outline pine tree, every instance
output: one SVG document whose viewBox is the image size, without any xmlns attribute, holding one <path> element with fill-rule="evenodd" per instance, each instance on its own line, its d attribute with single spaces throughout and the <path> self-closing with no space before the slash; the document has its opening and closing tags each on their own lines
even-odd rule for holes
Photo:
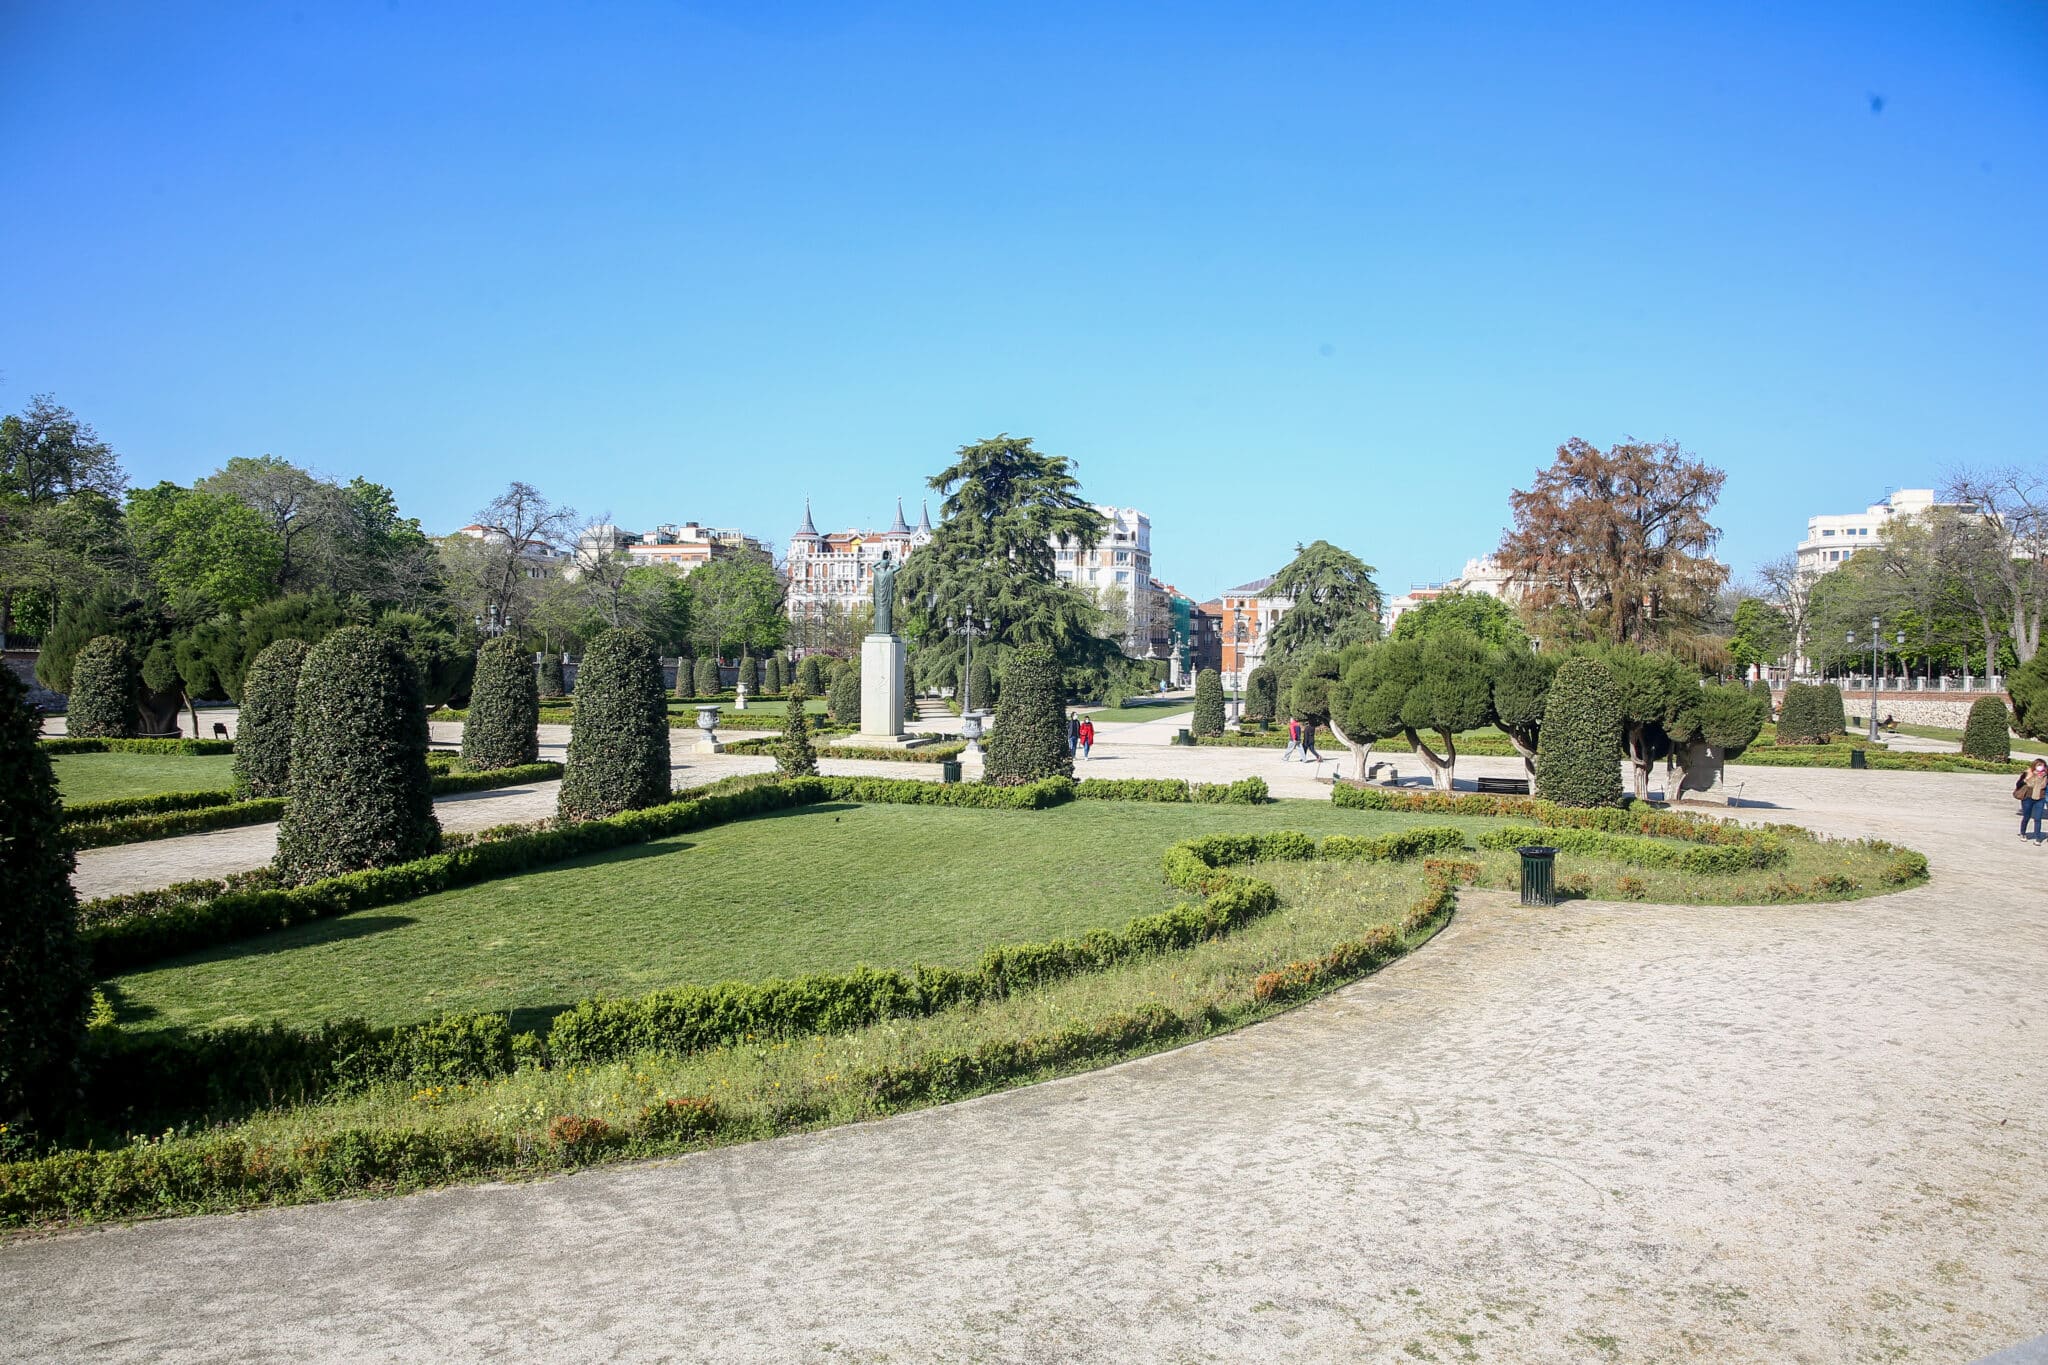
<svg viewBox="0 0 2048 1365">
<path fill-rule="evenodd" d="M 810 725 L 806 710 L 807 697 L 800 683 L 790 688 L 787 699 L 788 715 L 777 751 L 778 775 L 785 778 L 818 776 L 817 759 L 810 735 Z"/>
</svg>

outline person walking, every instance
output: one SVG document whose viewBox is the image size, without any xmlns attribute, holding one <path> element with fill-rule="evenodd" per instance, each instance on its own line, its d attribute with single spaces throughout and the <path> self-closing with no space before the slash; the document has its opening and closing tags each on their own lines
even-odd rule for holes
<svg viewBox="0 0 2048 1365">
<path fill-rule="evenodd" d="M 1095 727 L 1092 720 L 1083 718 L 1080 723 L 1077 734 L 1080 757 L 1084 760 L 1088 759 L 1095 735 Z"/>
<path fill-rule="evenodd" d="M 1301 760 L 1307 762 L 1312 760 L 1319 765 L 1322 757 L 1315 747 L 1314 741 L 1315 723 L 1311 720 L 1300 721 Z"/>
<path fill-rule="evenodd" d="M 2036 758 L 2015 785 L 2014 795 L 2020 802 L 2020 837 L 2042 839 L 2044 814 L 2048 814 L 2048 760 Z M 2030 820 L 2032 824 L 2031 837 L 2028 828 Z"/>
<path fill-rule="evenodd" d="M 1289 742 L 1282 761 L 1291 761 L 1300 749 L 1301 735 L 1301 724 L 1296 718 L 1290 716 L 1288 720 L 1288 728 Z"/>
<path fill-rule="evenodd" d="M 1067 742 L 1068 742 L 1070 757 L 1077 752 L 1081 723 L 1078 714 L 1070 713 L 1069 718 Z"/>
</svg>

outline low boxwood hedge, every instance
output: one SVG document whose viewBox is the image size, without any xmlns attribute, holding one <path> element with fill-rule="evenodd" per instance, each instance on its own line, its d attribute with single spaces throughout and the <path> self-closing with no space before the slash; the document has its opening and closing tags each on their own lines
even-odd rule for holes
<svg viewBox="0 0 2048 1365">
<path fill-rule="evenodd" d="M 235 752 L 232 740 L 174 739 L 129 739 L 53 736 L 40 739 L 46 753 L 53 757 L 80 753 L 117 752 L 202 756 L 228 754 Z"/>
<path fill-rule="evenodd" d="M 1181 779 L 1084 779 L 1077 784 L 1075 794 L 1080 799 L 1127 800 L 1167 803 L 1231 804 L 1256 805 L 1269 800 L 1269 788 L 1262 778 L 1251 777 L 1228 783 L 1190 783 Z"/>
</svg>

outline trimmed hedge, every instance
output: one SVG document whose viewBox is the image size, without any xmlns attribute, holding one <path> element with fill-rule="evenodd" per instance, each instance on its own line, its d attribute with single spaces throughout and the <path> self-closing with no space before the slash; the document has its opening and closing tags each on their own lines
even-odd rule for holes
<svg viewBox="0 0 2048 1365">
<path fill-rule="evenodd" d="M 1818 686 L 1818 713 L 1828 738 L 1845 735 L 1848 728 L 1843 694 L 1840 687 L 1833 683 L 1825 683 Z"/>
<path fill-rule="evenodd" d="M 2025 770 L 2025 761 L 1993 762 L 1950 753 L 1894 752 L 1855 745 L 1826 745 L 1800 746 L 1755 745 L 1729 760 L 1730 764 L 1807 768 L 1849 768 L 1852 753 L 1862 749 L 1867 767 L 1874 770 L 2016 774 Z"/>
<path fill-rule="evenodd" d="M 479 648 L 470 704 L 464 719 L 461 754 L 465 766 L 478 771 L 522 766 L 537 761 L 539 701 L 536 675 L 518 641 L 502 635 Z"/>
<path fill-rule="evenodd" d="M 233 768 L 235 794 L 241 798 L 282 798 L 288 794 L 292 738 L 300 674 L 311 646 L 301 639 L 281 639 L 265 647 L 250 664 L 244 679 Z"/>
<path fill-rule="evenodd" d="M 697 659 L 693 667 L 693 683 L 696 693 L 701 697 L 711 697 L 722 693 L 722 684 L 720 671 L 716 655 L 707 655 Z"/>
<path fill-rule="evenodd" d="M 58 736 L 42 738 L 39 742 L 44 752 L 52 757 L 86 753 L 119 752 L 196 756 L 209 756 L 234 753 L 236 746 L 233 741 L 185 739 L 86 738 L 81 737 Z"/>
<path fill-rule="evenodd" d="M 1262 778 L 1250 777 L 1226 784 L 1190 783 L 1181 779 L 1084 779 L 1077 784 L 1075 794 L 1078 799 L 1124 800 L 1171 803 L 1232 804 L 1255 805 L 1269 800 L 1269 788 Z"/>
<path fill-rule="evenodd" d="M 602 631 L 586 649 L 579 676 L 578 695 L 557 814 L 565 820 L 601 819 L 624 811 L 657 805 L 670 799 L 672 782 L 667 701 L 662 672 L 651 643 L 637 631 L 615 628 Z"/>
<path fill-rule="evenodd" d="M 825 656 L 813 654 L 805 657 L 797 667 L 797 681 L 809 696 L 823 696 L 827 694 L 830 683 L 830 662 Z"/>
<path fill-rule="evenodd" d="M 1198 671 L 1194 693 L 1194 708 L 1191 720 L 1191 729 L 1194 736 L 1205 739 L 1220 736 L 1224 733 L 1225 717 L 1224 696 L 1218 670 L 1206 668 Z"/>
<path fill-rule="evenodd" d="M 1961 743 L 1961 754 L 1965 757 L 1988 762 L 2005 763 L 2011 759 L 2010 739 L 2011 717 L 2003 701 L 1995 697 L 1983 697 L 1974 702 L 1968 714 Z"/>
<path fill-rule="evenodd" d="M 1482 848 L 1502 850 L 1533 844 L 1546 844 L 1566 852 L 1701 874 L 1726 874 L 1782 866 L 1789 857 L 1781 839 L 1765 832 L 1750 842 L 1679 847 L 1647 838 L 1625 836 L 1592 829 L 1507 826 L 1482 831 L 1474 841 Z"/>
<path fill-rule="evenodd" d="M 1272 722 L 1276 720 L 1279 703 L 1279 675 L 1271 666 L 1262 664 L 1250 671 L 1246 679 L 1242 719 L 1257 722 Z"/>
<path fill-rule="evenodd" d="M 568 695 L 564 668 L 561 657 L 557 652 L 549 651 L 541 656 L 537 671 L 536 692 L 538 698 L 558 699 Z"/>
<path fill-rule="evenodd" d="M 1542 798 L 1574 807 L 1599 807 L 1619 804 L 1622 794 L 1619 767 L 1621 752 L 1621 699 L 1611 672 L 1600 662 L 1587 656 L 1568 659 L 1557 671 L 1546 701 L 1535 775 L 1535 789 Z"/>
<path fill-rule="evenodd" d="M 126 641 L 114 635 L 96 636 L 79 649 L 75 659 L 72 684 L 67 701 L 66 733 L 80 737 L 114 739 L 133 738 L 136 734 L 139 701 L 143 690 L 139 664 Z"/>
<path fill-rule="evenodd" d="M 434 813 L 427 761 L 427 720 L 417 672 L 399 642 L 370 627 L 350 626 L 333 632 L 311 649 L 301 668 L 295 708 L 289 798 L 280 818 L 275 866 L 286 881 L 306 883 L 361 869 L 405 863 L 435 850 L 441 835 Z"/>
<path fill-rule="evenodd" d="M 1009 657 L 992 730 L 987 741 L 983 782 L 998 785 L 1029 783 L 1051 778 L 1072 779 L 1074 757 L 1067 744 L 1067 720 L 1061 698 L 1060 663 L 1051 648 L 1034 644 L 1015 650 Z"/>
<path fill-rule="evenodd" d="M 1780 703 L 1774 743 L 1781 746 L 1810 745 L 1824 744 L 1841 731 L 1833 728 L 1826 700 L 1817 686 L 1801 683 L 1790 683 L 1785 689 Z"/>
<path fill-rule="evenodd" d="M 850 660 L 843 662 L 833 671 L 826 695 L 829 719 L 835 724 L 851 728 L 858 728 L 862 721 L 862 697 L 861 668 L 858 663 Z"/>
</svg>

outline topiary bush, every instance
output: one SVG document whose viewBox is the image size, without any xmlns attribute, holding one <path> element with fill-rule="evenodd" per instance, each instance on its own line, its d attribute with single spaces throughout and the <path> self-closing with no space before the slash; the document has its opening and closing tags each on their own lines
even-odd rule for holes
<svg viewBox="0 0 2048 1365">
<path fill-rule="evenodd" d="M 750 696 L 758 696 L 761 691 L 761 680 L 759 670 L 759 661 L 750 655 L 743 655 L 738 663 L 736 687 L 743 687 Z"/>
<path fill-rule="evenodd" d="M 1999 762 L 2009 761 L 2011 757 L 2010 740 L 2010 718 L 2005 704 L 1996 697 L 1984 697 L 1976 701 L 1969 711 L 1961 743 L 1961 754 L 1971 758 Z"/>
<path fill-rule="evenodd" d="M 426 713 L 416 670 L 398 641 L 370 627 L 352 626 L 333 632 L 308 652 L 301 667 L 295 700 L 288 800 L 279 824 L 276 868 L 282 880 L 294 884 L 419 858 L 438 849 L 440 829 L 433 813 Z"/>
<path fill-rule="evenodd" d="M 1830 741 L 1846 734 L 1848 729 L 1844 699 L 1840 687 L 1831 682 L 1818 686 L 1817 714 L 1823 730 L 1823 742 Z"/>
<path fill-rule="evenodd" d="M 2036 652 L 2034 657 L 2007 675 L 2007 694 L 2011 701 L 2014 720 L 2013 728 L 2023 735 L 2038 739 L 2048 738 L 2048 650 Z"/>
<path fill-rule="evenodd" d="M 830 686 L 830 662 L 825 656 L 812 654 L 805 657 L 797 669 L 797 680 L 808 696 L 825 696 Z"/>
<path fill-rule="evenodd" d="M 810 736 L 810 725 L 806 711 L 807 695 L 800 683 L 790 688 L 787 696 L 788 718 L 776 750 L 778 776 L 783 778 L 814 777 L 818 775 L 816 755 Z"/>
<path fill-rule="evenodd" d="M 1782 746 L 1825 743 L 1828 737 L 1823 700 L 1819 688 L 1809 684 L 1789 683 L 1785 689 L 1779 708 L 1776 743 Z"/>
<path fill-rule="evenodd" d="M 651 642 L 638 631 L 615 628 L 605 630 L 586 648 L 566 764 L 558 801 L 558 815 L 565 820 L 589 820 L 665 802 L 671 798 L 669 732 L 662 672 Z"/>
<path fill-rule="evenodd" d="M 708 697 L 720 695 L 722 688 L 722 681 L 718 662 L 715 656 L 708 655 L 696 659 L 693 680 L 696 695 Z"/>
<path fill-rule="evenodd" d="M 1536 795 L 1564 806 L 1593 807 L 1616 805 L 1621 799 L 1621 700 L 1611 672 L 1595 658 L 1573 658 L 1559 667 L 1550 687 L 1542 723 L 1542 742 L 1536 765 Z"/>
<path fill-rule="evenodd" d="M 984 782 L 1013 787 L 1053 777 L 1073 777 L 1073 756 L 1067 745 L 1067 723 L 1061 696 L 1059 662 L 1050 647 L 1029 645 L 1010 654 L 992 731 L 986 747 Z"/>
<path fill-rule="evenodd" d="M 994 674 L 985 658 L 976 660 L 966 672 L 967 685 L 970 690 L 973 707 L 977 712 L 988 713 L 993 711 L 999 703 L 999 688 Z"/>
<path fill-rule="evenodd" d="M 265 647 L 251 663 L 245 675 L 233 758 L 233 787 L 239 798 L 278 798 L 287 796 L 297 694 L 303 664 L 312 647 L 300 639 L 280 639 Z"/>
<path fill-rule="evenodd" d="M 780 694 L 786 690 L 788 683 L 785 664 L 780 654 L 770 656 L 765 665 L 763 683 L 764 690 L 771 694 Z"/>
<path fill-rule="evenodd" d="M 695 695 L 695 656 L 687 651 L 677 656 L 674 689 L 675 698 L 687 700 Z"/>
<path fill-rule="evenodd" d="M 550 651 L 543 654 L 538 668 L 537 695 L 543 698 L 558 699 L 567 696 L 565 673 L 561 657 L 558 653 Z"/>
<path fill-rule="evenodd" d="M 906 723 L 915 721 L 918 716 L 915 670 L 908 652 L 906 650 L 903 677 L 903 719 Z"/>
<path fill-rule="evenodd" d="M 0 884 L 6 891 L 0 898 L 0 1124 L 22 1127 L 42 1113 L 53 1112 L 76 1087 L 73 1066 L 83 1037 L 90 987 L 87 959 L 79 940 L 76 897 L 70 880 L 74 865 L 73 845 L 63 829 L 62 808 L 50 757 L 37 739 L 41 721 L 27 706 L 25 687 L 11 669 L 0 668 Z"/>
<path fill-rule="evenodd" d="M 81 647 L 74 661 L 67 719 L 67 734 L 77 737 L 126 738 L 135 736 L 142 682 L 136 658 L 126 641 L 113 635 L 97 636 Z"/>
<path fill-rule="evenodd" d="M 1223 734 L 1225 721 L 1224 696 L 1218 670 L 1204 668 L 1197 674 L 1195 689 L 1195 701 L 1191 729 L 1196 737 L 1213 737 Z"/>
<path fill-rule="evenodd" d="M 861 721 L 861 667 L 853 661 L 844 661 L 833 671 L 827 693 L 827 707 L 830 718 L 835 724 L 858 726 Z"/>
<path fill-rule="evenodd" d="M 1244 708 L 1244 719 L 1268 724 L 1275 720 L 1279 704 L 1279 677 L 1275 670 L 1265 664 L 1253 669 L 1247 677 Z"/>
<path fill-rule="evenodd" d="M 485 643 L 479 651 L 470 705 L 465 719 L 461 751 L 463 764 L 473 772 L 512 767 L 537 762 L 538 691 L 534 672 L 527 664 L 525 652 L 514 639 L 502 636 Z"/>
</svg>

